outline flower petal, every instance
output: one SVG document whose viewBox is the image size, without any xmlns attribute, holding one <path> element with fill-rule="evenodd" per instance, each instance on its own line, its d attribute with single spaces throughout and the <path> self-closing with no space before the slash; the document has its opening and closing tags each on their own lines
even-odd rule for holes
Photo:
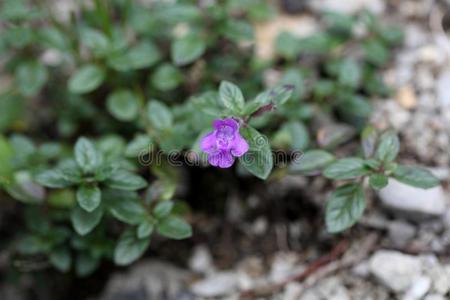
<svg viewBox="0 0 450 300">
<path fill-rule="evenodd" d="M 221 119 L 215 120 L 213 121 L 213 125 L 216 130 L 220 129 L 223 126 L 228 126 L 232 128 L 234 130 L 232 131 L 237 131 L 239 128 L 239 123 L 233 119 L 231 118 L 227 118 L 225 119 Z"/>
<path fill-rule="evenodd" d="M 221 151 L 213 154 L 210 154 L 208 158 L 209 163 L 213 166 L 221 168 L 228 168 L 232 166 L 234 162 L 234 158 L 229 151 Z"/>
<path fill-rule="evenodd" d="M 200 147 L 202 151 L 209 154 L 217 151 L 216 140 L 215 133 L 214 131 L 207 134 L 203 137 L 202 138 L 200 142 Z"/>
<path fill-rule="evenodd" d="M 236 133 L 235 138 L 233 142 L 234 144 L 232 148 L 231 149 L 231 153 L 233 156 L 240 157 L 246 153 L 249 149 L 249 146 L 246 140 L 238 133 Z"/>
</svg>

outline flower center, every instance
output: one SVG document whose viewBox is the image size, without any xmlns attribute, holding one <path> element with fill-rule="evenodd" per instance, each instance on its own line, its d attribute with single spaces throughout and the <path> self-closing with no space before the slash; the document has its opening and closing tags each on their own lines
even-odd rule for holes
<svg viewBox="0 0 450 300">
<path fill-rule="evenodd" d="M 218 129 L 216 135 L 216 139 L 217 147 L 220 149 L 225 150 L 230 148 L 232 140 L 233 140 L 234 136 L 234 131 L 232 127 L 225 125 L 223 125 Z"/>
</svg>

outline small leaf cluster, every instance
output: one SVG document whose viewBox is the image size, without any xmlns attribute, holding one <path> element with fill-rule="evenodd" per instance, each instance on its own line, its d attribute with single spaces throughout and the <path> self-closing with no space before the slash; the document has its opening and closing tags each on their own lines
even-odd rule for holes
<svg viewBox="0 0 450 300">
<path fill-rule="evenodd" d="M 327 178 L 344 183 L 330 194 L 327 200 L 325 215 L 327 230 L 332 233 L 340 232 L 354 225 L 362 216 L 366 207 L 365 192 L 366 185 L 375 190 L 383 189 L 391 178 L 409 185 L 426 189 L 439 185 L 439 180 L 427 170 L 420 167 L 397 164 L 396 159 L 400 150 L 400 144 L 398 136 L 391 129 L 379 134 L 375 128 L 369 126 L 362 131 L 361 144 L 361 156 L 342 158 L 338 159 L 332 154 L 323 150 L 313 150 L 307 151 L 299 162 L 293 163 L 289 166 L 291 172 L 308 175 L 320 173 Z"/>
</svg>

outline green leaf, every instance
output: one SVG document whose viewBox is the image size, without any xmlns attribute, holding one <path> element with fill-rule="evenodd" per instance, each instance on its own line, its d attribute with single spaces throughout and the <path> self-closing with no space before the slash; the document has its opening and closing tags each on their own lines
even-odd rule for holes
<svg viewBox="0 0 450 300">
<path fill-rule="evenodd" d="M 298 121 L 292 121 L 286 124 L 286 125 L 288 132 L 289 132 L 292 139 L 291 148 L 294 150 L 303 150 L 307 148 L 309 144 L 309 134 L 308 130 L 304 124 Z"/>
<path fill-rule="evenodd" d="M 308 173 L 320 170 L 324 168 L 334 161 L 335 159 L 334 155 L 322 150 L 311 150 L 306 152 L 298 159 L 289 166 L 289 170 L 292 172 Z"/>
<path fill-rule="evenodd" d="M 346 86 L 353 88 L 356 88 L 359 84 L 361 77 L 362 74 L 360 65 L 355 61 L 351 59 L 346 59 L 340 64 L 338 78 L 340 84 Z"/>
<path fill-rule="evenodd" d="M 160 219 L 167 216 L 172 210 L 174 206 L 174 202 L 172 201 L 160 201 L 155 207 L 153 211 L 154 215 L 157 219 Z"/>
<path fill-rule="evenodd" d="M 377 141 L 378 137 L 377 131 L 374 127 L 370 126 L 368 126 L 362 131 L 361 138 L 361 144 L 365 158 L 369 158 L 370 157 L 374 154 Z"/>
<path fill-rule="evenodd" d="M 363 188 L 358 184 L 348 184 L 340 187 L 329 196 L 326 207 L 326 223 L 328 232 L 333 233 L 340 232 L 350 227 L 358 221 L 362 216 L 366 205 L 365 201 Z"/>
<path fill-rule="evenodd" d="M 299 99 L 303 96 L 305 92 L 304 77 L 302 71 L 297 68 L 294 67 L 286 70 L 283 75 L 279 82 L 280 86 L 290 87 L 294 86 L 291 97 L 294 99 Z"/>
<path fill-rule="evenodd" d="M 372 174 L 369 178 L 369 185 L 374 189 L 378 190 L 384 188 L 388 183 L 388 177 L 382 174 Z"/>
<path fill-rule="evenodd" d="M 346 95 L 345 98 L 339 101 L 339 111 L 342 115 L 346 116 L 351 115 L 349 116 L 354 116 L 362 118 L 368 118 L 373 111 L 373 109 L 370 103 L 367 98 L 357 95 Z"/>
<path fill-rule="evenodd" d="M 160 235 L 173 239 L 184 239 L 192 236 L 192 231 L 191 227 L 187 222 L 180 218 L 175 216 L 168 216 L 159 222 L 157 226 L 158 232 Z"/>
<path fill-rule="evenodd" d="M 105 78 L 105 73 L 103 69 L 96 65 L 92 64 L 88 64 L 83 66 L 70 77 L 68 85 L 69 91 L 76 94 L 83 94 L 88 93 L 98 88 L 103 82 Z"/>
<path fill-rule="evenodd" d="M 330 165 L 325 169 L 323 173 L 325 177 L 332 179 L 343 180 L 356 178 L 368 174 L 368 170 L 365 167 L 364 160 L 359 158 L 345 158 L 336 161 Z"/>
<path fill-rule="evenodd" d="M 87 276 L 88 275 L 95 271 L 99 264 L 99 259 L 87 254 L 81 253 L 77 258 L 76 260 L 75 267 L 76 274 L 81 277 Z"/>
<path fill-rule="evenodd" d="M 186 65 L 196 60 L 203 55 L 206 49 L 206 45 L 204 40 L 198 36 L 194 34 L 189 34 L 175 40 L 172 44 L 171 49 L 171 53 L 172 59 L 176 65 L 181 66 Z"/>
<path fill-rule="evenodd" d="M 137 134 L 133 139 L 127 146 L 125 150 L 125 155 L 128 157 L 137 157 L 141 155 L 149 153 L 151 150 L 152 142 L 151 138 L 147 135 L 143 134 Z"/>
<path fill-rule="evenodd" d="M 139 43 L 130 49 L 125 52 L 112 57 L 108 60 L 108 64 L 115 70 L 124 72 L 127 71 L 141 69 L 150 67 L 156 63 L 161 59 L 161 54 L 158 48 L 154 44 L 149 41 L 144 41 Z"/>
<path fill-rule="evenodd" d="M 30 204 L 38 204 L 43 202 L 45 198 L 45 193 L 44 188 L 34 182 L 33 182 L 31 174 L 27 171 L 16 171 L 13 175 L 12 180 L 10 184 L 6 185 L 5 189 L 14 199 Z"/>
<path fill-rule="evenodd" d="M 393 26 L 389 26 L 385 27 L 380 27 L 378 28 L 378 32 L 383 40 L 387 43 L 391 45 L 393 45 L 401 43 L 404 37 L 404 33 L 401 29 L 401 28 Z"/>
<path fill-rule="evenodd" d="M 238 114 L 243 110 L 245 102 L 244 97 L 239 87 L 232 83 L 226 81 L 222 81 L 220 85 L 219 92 L 219 96 L 222 104 L 232 112 Z"/>
<path fill-rule="evenodd" d="M 225 36 L 236 43 L 238 43 L 242 41 L 250 41 L 254 39 L 254 33 L 252 25 L 245 21 L 233 19 L 229 19 L 225 24 L 224 29 L 223 27 L 223 32 Z"/>
<path fill-rule="evenodd" d="M 103 215 L 103 208 L 99 205 L 93 212 L 88 212 L 77 205 L 72 211 L 71 218 L 72 224 L 76 232 L 80 235 L 85 235 L 92 231 L 100 222 Z"/>
<path fill-rule="evenodd" d="M 107 54 L 111 49 L 111 44 L 107 36 L 101 32 L 95 29 L 89 28 L 84 28 L 81 32 L 81 43 L 82 43 L 92 50 L 95 55 L 99 56 L 103 56 Z"/>
<path fill-rule="evenodd" d="M 102 182 L 111 177 L 113 173 L 117 171 L 120 166 L 120 164 L 116 161 L 108 161 L 100 165 L 100 166 L 95 173 L 94 179 L 98 182 Z"/>
<path fill-rule="evenodd" d="M 15 164 L 20 165 L 25 165 L 29 163 L 32 158 L 36 153 L 36 148 L 32 141 L 28 138 L 22 135 L 18 134 L 13 134 L 10 138 L 10 143 L 14 150 L 15 154 Z"/>
<path fill-rule="evenodd" d="M 398 154 L 400 149 L 400 144 L 399 139 L 396 133 L 392 131 L 387 131 L 380 136 L 380 140 L 377 148 L 375 154 L 375 158 L 381 161 L 386 162 L 390 162 L 394 161 Z"/>
<path fill-rule="evenodd" d="M 45 48 L 52 48 L 57 49 L 62 51 L 66 51 L 68 47 L 69 43 L 66 36 L 61 31 L 54 27 L 46 27 L 44 28 L 43 28 L 38 32 L 39 42 L 43 44 Z"/>
<path fill-rule="evenodd" d="M 39 173 L 35 176 L 35 181 L 39 184 L 46 187 L 53 188 L 62 188 L 70 186 L 74 183 L 68 179 L 60 170 L 46 170 Z"/>
<path fill-rule="evenodd" d="M 169 108 L 165 104 L 161 102 L 156 100 L 148 101 L 147 108 L 147 116 L 152 126 L 159 130 L 170 128 L 173 123 L 173 117 L 171 112 Z"/>
<path fill-rule="evenodd" d="M 242 165 L 252 174 L 263 180 L 268 177 L 273 167 L 273 158 L 270 146 L 268 141 L 266 137 L 262 135 L 256 130 L 251 127 L 247 126 L 242 128 L 241 133 L 244 139 L 248 142 L 249 146 L 249 151 L 246 153 L 239 159 Z"/>
<path fill-rule="evenodd" d="M 135 193 L 119 192 L 116 191 L 114 195 L 108 199 L 108 206 L 109 210 L 114 217 L 119 220 L 125 223 L 133 225 L 138 224 L 145 220 L 147 213 L 146 209 L 140 202 L 138 197 Z"/>
<path fill-rule="evenodd" d="M 110 113 L 116 118 L 121 121 L 130 121 L 134 120 L 137 116 L 139 112 L 139 99 L 137 95 L 130 91 L 125 89 L 121 89 L 115 91 L 108 96 L 107 103 L 107 108 Z"/>
<path fill-rule="evenodd" d="M 112 176 L 106 181 L 106 185 L 112 188 L 122 190 L 129 191 L 133 191 L 141 189 L 147 186 L 147 181 L 143 178 L 130 172 L 123 170 L 119 170 L 112 174 Z"/>
<path fill-rule="evenodd" d="M 13 161 L 14 154 L 14 150 L 11 144 L 6 138 L 1 135 L 0 136 L 0 187 L 3 180 L 4 181 L 8 180 L 10 176 L 12 176 L 14 170 Z M 0 98 L 0 102 L 1 104 L 1 100 Z"/>
<path fill-rule="evenodd" d="M 283 57 L 289 59 L 295 59 L 298 55 L 300 51 L 301 44 L 300 43 L 299 38 L 292 33 L 288 32 L 281 32 L 277 37 L 275 42 L 275 46 L 277 53 L 278 53 Z"/>
<path fill-rule="evenodd" d="M 140 224 L 139 225 L 137 229 L 137 237 L 140 239 L 147 238 L 153 233 L 154 229 L 154 224 L 150 222 L 147 219 Z"/>
<path fill-rule="evenodd" d="M 100 205 L 101 201 L 101 190 L 96 186 L 81 185 L 77 190 L 76 196 L 79 206 L 88 212 L 92 212 L 93 211 Z"/>
<path fill-rule="evenodd" d="M 122 266 L 130 264 L 136 260 L 141 256 L 142 256 L 148 247 L 150 242 L 149 238 L 141 239 L 137 238 L 135 232 L 131 230 L 126 230 L 120 237 L 118 242 L 116 245 L 114 252 L 114 262 L 118 265 Z"/>
<path fill-rule="evenodd" d="M 96 148 L 101 154 L 103 158 L 111 164 L 115 159 L 116 163 L 121 158 L 125 149 L 126 143 L 125 139 L 121 136 L 117 134 L 107 134 L 102 136 L 97 140 L 96 144 Z"/>
<path fill-rule="evenodd" d="M 35 96 L 42 88 L 48 79 L 48 74 L 47 70 L 43 64 L 37 61 L 28 62 L 22 63 L 17 67 L 15 74 L 15 78 L 19 89 L 22 94 L 26 96 Z"/>
<path fill-rule="evenodd" d="M 72 190 L 68 189 L 64 189 L 62 190 L 52 191 L 48 196 L 47 200 L 49 205 L 58 208 L 71 208 L 75 205 L 76 201 L 75 198 L 75 194 Z"/>
<path fill-rule="evenodd" d="M 378 160 L 371 158 L 365 160 L 365 165 L 371 169 L 376 171 L 380 170 L 381 167 L 383 163 Z"/>
<path fill-rule="evenodd" d="M 327 53 L 335 46 L 339 43 L 339 40 L 330 33 L 326 32 L 320 32 L 322 33 L 317 33 L 307 37 L 301 39 L 300 42 L 301 48 L 300 46 L 301 53 L 310 54 L 316 54 L 314 55 Z"/>
<path fill-rule="evenodd" d="M 71 257 L 70 253 L 67 249 L 61 248 L 59 249 L 53 250 L 49 257 L 49 260 L 52 265 L 61 272 L 66 272 L 70 269 L 71 263 Z"/>
<path fill-rule="evenodd" d="M 174 66 L 170 64 L 166 63 L 158 67 L 152 75 L 151 80 L 152 85 L 157 89 L 161 91 L 168 91 L 176 88 L 183 80 L 183 76 L 181 72 Z"/>
<path fill-rule="evenodd" d="M 271 89 L 266 92 L 266 96 L 268 100 L 269 103 L 272 103 L 276 105 L 276 106 L 280 106 L 284 104 L 292 97 L 294 90 L 294 86 L 290 84 L 286 84 L 278 86 L 277 86 Z"/>
<path fill-rule="evenodd" d="M 91 141 L 86 138 L 82 137 L 77 140 L 74 148 L 75 158 L 78 165 L 83 171 L 85 173 L 91 173 L 95 171 L 101 163 L 101 157 L 94 145 Z"/>
<path fill-rule="evenodd" d="M 355 136 L 356 132 L 355 128 L 351 126 L 345 124 L 339 123 L 334 123 L 332 124 L 326 125 L 320 128 L 319 134 L 317 134 L 317 142 L 320 147 L 329 149 L 334 148 L 342 144 L 351 140 Z"/>
<path fill-rule="evenodd" d="M 20 239 L 18 245 L 17 244 L 17 249 L 20 254 L 31 255 L 40 253 L 44 253 L 49 251 L 51 247 L 51 245 L 47 239 L 44 239 L 40 236 L 36 235 L 32 235 L 30 234 Z"/>
<path fill-rule="evenodd" d="M 79 184 L 82 180 L 82 174 L 81 170 L 76 162 L 72 160 L 71 160 L 63 162 L 59 165 L 58 169 L 68 181 L 70 181 L 74 184 Z"/>
<path fill-rule="evenodd" d="M 327 11 L 324 15 L 324 18 L 328 28 L 333 32 L 347 36 L 347 35 L 351 34 L 354 23 L 353 17 L 348 15 L 331 11 Z"/>
<path fill-rule="evenodd" d="M 363 42 L 363 47 L 367 61 L 377 66 L 382 66 L 387 63 L 387 62 L 389 58 L 389 54 L 388 50 L 385 46 L 380 40 L 376 39 L 371 39 L 364 43 Z"/>
<path fill-rule="evenodd" d="M 332 96 L 336 91 L 336 85 L 334 81 L 321 79 L 323 80 L 318 80 L 313 87 L 313 90 L 314 96 L 320 99 L 324 99 L 323 98 Z"/>
<path fill-rule="evenodd" d="M 0 132 L 3 132 L 8 129 L 16 125 L 18 120 L 26 120 L 25 116 L 26 108 L 25 104 L 27 103 L 26 99 L 18 94 L 8 93 L 0 93 Z"/>
<path fill-rule="evenodd" d="M 394 172 L 393 177 L 397 180 L 403 183 L 413 186 L 425 189 L 431 188 L 439 185 L 440 183 L 439 179 L 435 177 L 432 173 L 425 169 L 420 167 L 410 166 L 398 166 Z"/>
</svg>

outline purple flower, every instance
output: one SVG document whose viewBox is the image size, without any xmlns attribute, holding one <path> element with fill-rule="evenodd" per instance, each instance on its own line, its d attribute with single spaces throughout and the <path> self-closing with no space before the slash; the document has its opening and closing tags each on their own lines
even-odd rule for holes
<svg viewBox="0 0 450 300">
<path fill-rule="evenodd" d="M 200 146 L 203 151 L 208 154 L 208 160 L 211 165 L 222 168 L 228 168 L 232 166 L 236 157 L 240 157 L 248 151 L 249 146 L 245 139 L 239 134 L 239 123 L 231 118 L 226 118 L 228 119 L 216 120 L 213 123 L 214 131 L 210 132 L 201 139 Z"/>
</svg>

